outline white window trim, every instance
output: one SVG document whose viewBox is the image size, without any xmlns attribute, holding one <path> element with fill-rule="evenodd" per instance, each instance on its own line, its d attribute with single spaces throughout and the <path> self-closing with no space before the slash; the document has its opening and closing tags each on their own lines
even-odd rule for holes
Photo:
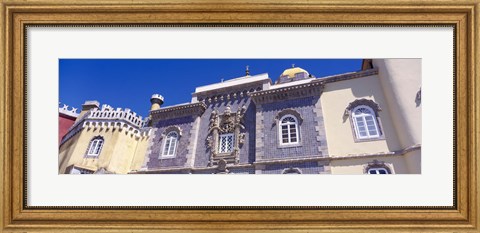
<svg viewBox="0 0 480 233">
<path fill-rule="evenodd" d="M 282 117 L 281 117 L 278 123 L 278 137 L 280 145 L 284 146 L 285 145 L 297 145 L 300 143 L 299 126 L 298 119 L 294 115 L 288 114 Z M 291 142 L 291 136 L 290 127 L 288 127 L 288 142 L 284 143 L 283 141 L 282 126 L 284 125 L 295 125 L 295 133 L 297 137 L 297 141 L 295 142 Z M 282 123 L 283 119 L 288 118 L 286 117 L 290 117 L 294 119 L 295 121 L 295 123 L 288 123 L 284 124 Z"/>
<path fill-rule="evenodd" d="M 91 157 L 98 157 L 100 154 L 104 144 L 104 139 L 101 137 L 96 137 L 91 140 L 87 149 L 87 151 L 86 156 Z M 94 152 L 98 150 L 98 153 L 96 153 Z M 99 143 L 99 142 L 101 142 L 100 146 Z M 89 152 L 94 151 L 91 153 Z"/>
<path fill-rule="evenodd" d="M 352 110 L 351 115 L 352 121 L 357 139 L 374 139 L 381 138 L 381 133 L 376 115 L 374 110 L 370 107 L 366 105 L 359 105 Z M 374 124 L 377 134 L 375 135 L 370 135 L 370 133 L 367 126 L 365 116 L 371 116 L 373 119 Z M 358 126 L 357 117 L 362 117 L 364 122 L 364 126 L 367 134 L 367 136 L 361 136 L 360 133 Z M 365 114 L 357 115 L 356 116 L 355 111 L 360 108 L 365 108 L 369 110 L 372 114 L 370 115 Z"/>
<path fill-rule="evenodd" d="M 386 168 L 380 167 L 372 167 L 374 168 L 370 168 L 367 170 L 367 174 L 373 175 L 377 175 L 381 173 L 378 173 L 378 171 L 383 170 L 387 173 L 385 174 L 390 174 L 388 170 Z M 371 174 L 370 172 L 371 170 L 375 170 L 377 173 L 375 174 Z"/>
<path fill-rule="evenodd" d="M 233 150 L 235 146 L 235 137 L 234 133 L 226 133 L 224 134 L 220 134 L 218 138 L 218 153 L 221 154 L 229 153 L 233 152 Z M 221 151 L 221 148 L 222 138 L 226 137 L 232 137 L 232 143 L 231 150 L 229 151 Z"/>
<path fill-rule="evenodd" d="M 172 158 L 176 156 L 176 154 L 178 146 L 179 139 L 179 135 L 176 131 L 172 131 L 166 134 L 165 139 L 162 146 L 161 157 L 162 158 Z M 170 151 L 172 145 L 172 141 L 171 137 L 168 136 L 172 134 L 175 134 L 174 140 L 175 138 L 175 144 L 173 149 L 173 153 L 171 154 L 168 153 Z M 168 151 L 165 148 L 166 144 L 170 139 Z M 165 150 L 167 153 L 168 154 L 165 154 Z"/>
</svg>

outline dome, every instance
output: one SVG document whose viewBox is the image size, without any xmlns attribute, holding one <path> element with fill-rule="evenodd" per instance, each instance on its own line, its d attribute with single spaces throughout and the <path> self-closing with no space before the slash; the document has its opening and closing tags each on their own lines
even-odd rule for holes
<svg viewBox="0 0 480 233">
<path fill-rule="evenodd" d="M 288 69 L 287 69 L 280 75 L 283 76 L 289 76 L 289 78 L 294 78 L 295 76 L 295 74 L 300 73 L 307 73 L 308 76 L 310 74 L 305 70 L 299 67 L 293 67 Z"/>
</svg>

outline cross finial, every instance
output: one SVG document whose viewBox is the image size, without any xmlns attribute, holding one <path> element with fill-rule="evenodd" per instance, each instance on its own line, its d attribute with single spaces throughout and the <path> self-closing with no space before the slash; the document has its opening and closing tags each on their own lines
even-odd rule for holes
<svg viewBox="0 0 480 233">
<path fill-rule="evenodd" d="M 247 65 L 246 68 L 246 76 L 249 76 L 250 75 L 249 70 L 249 65 Z"/>
<path fill-rule="evenodd" d="M 224 79 L 222 77 L 221 82 L 224 82 Z"/>
<path fill-rule="evenodd" d="M 295 66 L 295 64 L 292 64 L 292 68 L 296 67 Z"/>
</svg>

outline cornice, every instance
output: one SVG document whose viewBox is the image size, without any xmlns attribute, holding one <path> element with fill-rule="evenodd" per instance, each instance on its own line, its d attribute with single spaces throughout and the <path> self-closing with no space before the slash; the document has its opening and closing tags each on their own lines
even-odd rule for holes
<svg viewBox="0 0 480 233">
<path fill-rule="evenodd" d="M 251 93 L 249 95 L 256 104 L 262 104 L 288 100 L 301 98 L 311 96 L 320 95 L 322 91 L 324 86 L 324 82 L 312 82 L 314 81 L 308 83 L 291 86 L 280 88 L 272 89 Z"/>
<path fill-rule="evenodd" d="M 364 70 L 356 72 L 350 73 L 342 74 L 331 76 L 319 78 L 316 79 L 311 82 L 320 82 L 329 83 L 343 81 L 352 79 L 365 77 L 378 74 L 378 70 L 377 68 L 373 68 L 373 69 Z"/>
<path fill-rule="evenodd" d="M 193 103 L 184 105 L 174 106 L 160 109 L 152 111 L 150 113 L 153 122 L 158 122 L 156 121 L 181 117 L 185 116 L 200 115 L 204 112 L 206 108 L 205 104 L 201 102 L 196 102 L 198 103 Z"/>
</svg>

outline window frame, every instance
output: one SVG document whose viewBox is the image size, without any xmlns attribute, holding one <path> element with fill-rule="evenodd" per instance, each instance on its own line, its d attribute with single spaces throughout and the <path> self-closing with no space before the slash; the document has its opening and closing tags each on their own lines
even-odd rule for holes
<svg viewBox="0 0 480 233">
<path fill-rule="evenodd" d="M 87 150 L 85 154 L 85 157 L 92 158 L 98 158 L 100 155 L 102 150 L 105 143 L 105 141 L 103 137 L 101 136 L 96 136 L 91 139 L 88 145 Z M 93 150 L 93 154 L 89 152 Z M 100 144 L 99 146 L 99 142 L 101 142 Z M 96 152 L 97 151 L 99 152 Z"/>
<path fill-rule="evenodd" d="M 370 174 L 370 170 L 378 170 L 382 169 L 386 170 L 386 174 L 395 174 L 393 164 L 388 164 L 383 161 L 379 161 L 375 159 L 371 162 L 368 162 L 364 167 L 364 174 L 376 175 L 380 175 L 380 173 L 372 174 Z"/>
<path fill-rule="evenodd" d="M 279 145 L 282 146 L 299 145 L 300 143 L 300 128 L 299 119 L 295 116 L 291 114 L 286 114 L 279 119 L 278 124 L 278 135 Z M 290 126 L 291 125 L 295 125 L 296 142 L 292 142 L 291 140 L 291 136 L 292 132 L 290 127 L 287 128 L 288 132 L 287 131 L 288 138 L 288 142 L 283 142 L 283 134 L 282 129 L 284 125 Z M 290 117 L 294 119 L 296 121 L 293 123 L 284 123 L 282 122 L 286 117 Z"/>
<path fill-rule="evenodd" d="M 351 110 L 351 114 L 350 115 L 352 127 L 353 131 L 354 131 L 355 139 L 359 141 L 364 141 L 375 140 L 384 139 L 384 137 L 383 133 L 381 129 L 381 125 L 377 115 L 377 113 L 374 109 L 367 105 L 358 105 Z M 372 136 L 371 134 L 370 136 L 370 131 L 368 128 L 366 116 L 367 118 L 368 116 L 372 117 L 374 125 L 377 135 Z M 363 122 L 367 136 L 362 136 L 360 135 L 359 124 L 357 117 L 362 117 Z M 360 108 L 364 108 L 371 112 L 371 115 L 365 114 L 356 115 L 355 112 Z"/>
<path fill-rule="evenodd" d="M 368 167 L 366 174 L 373 175 L 383 175 L 383 174 L 378 172 L 378 171 L 381 171 L 379 170 L 384 170 L 386 173 L 385 174 L 391 174 L 387 168 L 383 167 L 370 167 L 369 169 Z M 369 172 L 372 170 L 373 170 L 377 171 L 377 173 L 373 174 Z"/>
<path fill-rule="evenodd" d="M 165 136 L 162 144 L 160 156 L 162 158 L 172 158 L 176 157 L 178 145 L 179 143 L 180 134 L 177 131 L 173 130 L 171 131 L 169 131 Z M 169 153 L 171 149 L 172 143 L 172 138 L 176 139 L 175 140 L 175 143 L 172 154 Z M 165 154 L 165 151 L 166 147 L 168 141 L 169 143 L 169 147 L 167 151 L 167 154 Z M 172 134 L 175 134 L 175 137 L 171 137 Z"/>
<path fill-rule="evenodd" d="M 236 141 L 235 134 L 233 133 L 224 133 L 222 134 L 218 134 L 218 153 L 221 154 L 228 154 L 233 152 L 235 145 L 235 139 Z M 223 151 L 221 150 L 222 146 L 221 147 L 222 139 L 222 138 L 226 138 L 228 137 L 232 137 L 232 142 L 231 147 L 229 151 Z"/>
</svg>

